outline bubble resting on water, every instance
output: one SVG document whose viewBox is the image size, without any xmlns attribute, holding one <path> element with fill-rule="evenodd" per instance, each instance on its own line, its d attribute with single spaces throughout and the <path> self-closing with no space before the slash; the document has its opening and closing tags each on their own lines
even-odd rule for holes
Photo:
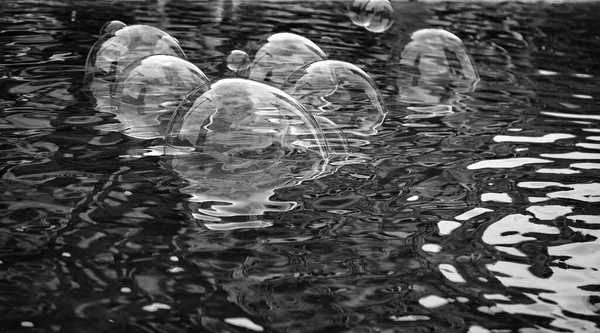
<svg viewBox="0 0 600 333">
<path fill-rule="evenodd" d="M 282 86 L 282 90 L 287 92 L 301 103 L 314 115 L 318 115 L 330 119 L 343 133 L 361 136 L 377 134 L 377 127 L 383 123 L 387 110 L 381 94 L 376 84 L 367 73 L 355 65 L 346 62 L 334 60 L 324 60 L 305 65 L 290 75 Z"/>
<path fill-rule="evenodd" d="M 402 39 L 394 48 L 388 61 L 387 68 L 390 75 L 395 80 L 394 85 L 398 91 L 397 100 L 405 102 L 418 103 L 442 103 L 457 93 L 472 92 L 480 78 L 475 65 L 468 51 L 460 38 L 450 32 L 440 29 L 422 29 L 413 33 L 407 38 Z"/>
<path fill-rule="evenodd" d="M 327 145 L 316 120 L 303 106 L 283 91 L 258 82 L 242 79 L 224 79 L 211 84 L 206 84 L 192 91 L 177 108 L 167 128 L 165 136 L 165 154 L 171 155 L 166 166 L 176 172 L 190 184 L 183 192 L 192 195 L 197 201 L 212 202 L 209 208 L 200 208 L 199 213 L 215 217 L 258 214 L 270 210 L 290 209 L 296 204 L 269 202 L 273 189 L 298 184 L 302 181 L 320 176 L 325 170 L 327 162 Z"/>
<path fill-rule="evenodd" d="M 115 31 L 114 34 L 107 33 L 100 37 L 90 50 L 86 61 L 85 70 L 85 81 L 87 85 L 97 79 L 113 82 L 123 69 L 132 62 L 140 58 L 151 55 L 159 54 L 172 55 L 187 60 L 187 58 L 176 40 L 164 31 L 148 25 L 130 25 Z"/>
<path fill-rule="evenodd" d="M 118 120 L 122 123 L 122 128 L 126 130 L 127 135 L 142 139 L 160 138 L 164 136 L 164 130 L 171 114 L 184 96 L 197 87 L 206 84 L 209 80 L 199 68 L 186 60 L 170 55 L 151 55 L 134 61 L 126 67 L 118 77 L 112 88 L 111 97 L 111 105 L 115 108 Z"/>
<path fill-rule="evenodd" d="M 249 53 L 252 60 L 247 69 L 241 70 L 237 73 L 242 77 L 267 84 L 276 87 L 280 87 L 287 77 L 298 68 L 308 63 L 327 59 L 325 52 L 311 40 L 293 33 L 277 33 L 258 43 Z"/>
</svg>

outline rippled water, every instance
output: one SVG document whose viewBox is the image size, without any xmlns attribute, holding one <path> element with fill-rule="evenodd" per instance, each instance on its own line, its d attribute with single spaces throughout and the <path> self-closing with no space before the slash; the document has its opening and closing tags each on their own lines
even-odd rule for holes
<svg viewBox="0 0 600 333">
<path fill-rule="evenodd" d="M 0 326 L 3 332 L 212 332 L 595 332 L 600 330 L 600 204 L 600 92 L 600 9 L 597 3 L 395 3 L 396 23 L 389 31 L 377 35 L 350 23 L 342 2 L 172 1 L 4 1 L 0 5 Z M 259 215 L 253 220 L 218 228 L 194 217 L 201 204 L 188 199 L 183 178 L 165 166 L 159 140 L 138 140 L 108 129 L 117 123 L 114 114 L 98 111 L 95 99 L 81 90 L 86 56 L 103 24 L 114 19 L 157 26 L 178 39 L 189 59 L 212 79 L 234 77 L 224 61 L 231 49 L 247 50 L 267 33 L 291 31 L 321 44 L 331 58 L 356 64 L 372 76 L 389 103 L 387 116 L 377 135 L 359 148 L 365 162 L 344 165 L 327 176 L 276 190 L 269 200 L 288 208 Z M 441 105 L 419 106 L 394 102 L 384 63 L 398 41 L 416 29 L 442 27 L 463 38 L 482 76 L 476 90 Z"/>
</svg>

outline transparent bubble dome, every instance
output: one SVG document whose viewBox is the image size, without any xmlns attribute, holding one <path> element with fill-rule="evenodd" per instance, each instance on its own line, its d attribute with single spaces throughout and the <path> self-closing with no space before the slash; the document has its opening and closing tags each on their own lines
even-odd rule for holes
<svg viewBox="0 0 600 333">
<path fill-rule="evenodd" d="M 184 59 L 169 55 L 151 55 L 134 61 L 125 67 L 114 83 L 111 93 L 111 103 L 126 134 L 141 139 L 160 138 L 164 136 L 164 131 L 173 112 L 186 95 L 194 89 L 205 84 L 209 81 L 203 72 L 196 66 Z"/>
<path fill-rule="evenodd" d="M 85 82 L 88 83 L 96 79 L 113 82 L 123 69 L 132 62 L 142 57 L 159 54 L 171 55 L 188 60 L 184 53 L 176 40 L 164 31 L 148 25 L 139 25 L 123 26 L 109 23 L 107 27 L 102 29 L 102 32 L 107 32 L 99 38 L 97 42 L 91 48 L 86 61 L 85 70 Z"/>
<path fill-rule="evenodd" d="M 267 84 L 276 87 L 280 87 L 287 77 L 298 68 L 308 63 L 327 59 L 325 52 L 313 42 L 306 38 L 292 33 L 277 33 L 260 42 L 250 51 L 249 56 L 252 62 L 247 66 L 239 66 L 244 69 L 237 73 L 242 77 Z"/>
<path fill-rule="evenodd" d="M 383 123 L 387 110 L 381 94 L 376 84 L 367 73 L 355 65 L 346 62 L 333 60 L 324 60 L 305 65 L 290 75 L 282 86 L 282 90 L 288 93 L 308 109 L 312 114 L 324 117 L 332 121 L 343 133 L 361 136 L 377 134 L 377 127 Z"/>
<path fill-rule="evenodd" d="M 166 131 L 165 138 L 165 154 L 173 157 L 170 166 L 186 180 L 205 184 L 216 184 L 220 191 L 254 191 L 260 189 L 271 189 L 296 184 L 306 179 L 314 178 L 323 172 L 327 161 L 327 145 L 317 121 L 303 106 L 283 91 L 254 81 L 242 79 L 225 79 L 198 88 L 188 95 L 175 111 Z"/>
<path fill-rule="evenodd" d="M 479 75 L 471 56 L 460 38 L 450 32 L 440 29 L 423 29 L 415 32 L 395 46 L 388 63 L 388 69 L 392 77 L 396 80 L 395 85 L 398 90 L 398 100 L 409 102 L 439 103 L 456 93 L 463 93 L 473 91 L 479 79 Z"/>
</svg>

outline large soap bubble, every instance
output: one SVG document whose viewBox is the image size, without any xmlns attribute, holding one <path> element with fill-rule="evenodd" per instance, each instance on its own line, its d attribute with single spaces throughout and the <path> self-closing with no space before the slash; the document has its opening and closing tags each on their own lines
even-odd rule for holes
<svg viewBox="0 0 600 333">
<path fill-rule="evenodd" d="M 224 79 L 212 84 L 208 84 L 198 88 L 188 95 L 176 110 L 167 128 L 165 136 L 165 154 L 170 156 L 166 164 L 190 184 L 182 191 L 193 196 L 191 200 L 205 203 L 200 210 L 206 220 L 212 217 L 247 215 L 259 215 L 266 211 L 280 211 L 283 207 L 268 200 L 274 189 L 297 184 L 304 180 L 320 176 L 325 170 L 327 159 L 327 148 L 325 140 L 315 119 L 303 106 L 283 91 L 258 82 L 242 79 Z M 292 206 L 286 203 L 282 206 L 289 210 Z"/>
<path fill-rule="evenodd" d="M 245 69 L 238 72 L 240 76 L 276 87 L 280 87 L 287 77 L 298 68 L 308 63 L 327 59 L 326 55 L 321 48 L 307 38 L 291 33 L 278 33 L 270 36 L 266 40 L 261 42 L 251 51 L 249 55 L 252 60 L 249 66 L 239 66 Z"/>
<path fill-rule="evenodd" d="M 388 68 L 392 77 L 396 80 L 395 85 L 398 91 L 397 99 L 402 102 L 415 103 L 441 103 L 455 94 L 473 91 L 479 79 L 479 75 L 475 65 L 469 53 L 460 38 L 450 32 L 440 29 L 423 29 L 412 33 L 410 37 L 400 42 L 394 49 L 388 63 Z"/>
<path fill-rule="evenodd" d="M 387 0 L 353 0 L 348 7 L 348 16 L 353 23 L 366 29 L 372 32 L 380 33 L 386 31 L 394 24 L 395 18 L 394 10 L 392 4 Z"/>
<path fill-rule="evenodd" d="M 132 62 L 142 57 L 158 54 L 172 55 L 180 58 L 187 59 L 184 53 L 176 40 L 164 31 L 148 25 L 138 25 L 124 26 L 118 23 L 110 22 L 101 30 L 105 32 L 91 48 L 86 61 L 85 70 L 85 82 L 88 83 L 99 79 L 108 82 L 113 82 L 123 69 Z"/>
<path fill-rule="evenodd" d="M 366 72 L 354 65 L 346 62 L 333 60 L 324 60 L 305 65 L 290 75 L 281 88 L 300 102 L 314 115 L 325 117 L 337 125 L 343 133 L 362 136 L 377 134 L 377 127 L 383 123 L 387 110 L 381 94 L 376 84 Z"/>
<path fill-rule="evenodd" d="M 199 86 L 206 84 L 209 80 L 200 69 L 186 60 L 171 55 L 152 55 L 134 61 L 124 68 L 114 84 L 111 96 L 111 102 L 124 131 L 127 135 L 142 139 L 160 138 L 164 136 L 164 131 L 173 111 L 188 93 Z"/>
</svg>

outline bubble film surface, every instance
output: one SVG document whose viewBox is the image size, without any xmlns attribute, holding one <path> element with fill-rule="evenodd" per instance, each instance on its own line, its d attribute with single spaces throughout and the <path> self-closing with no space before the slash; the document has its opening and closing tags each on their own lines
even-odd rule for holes
<svg viewBox="0 0 600 333">
<path fill-rule="evenodd" d="M 126 134 L 140 139 L 159 138 L 164 136 L 164 130 L 172 113 L 184 96 L 195 88 L 207 83 L 208 79 L 200 69 L 186 60 L 171 55 L 153 55 L 136 60 L 126 67 L 116 81 L 111 94 L 111 102 Z"/>
<path fill-rule="evenodd" d="M 261 42 L 250 52 L 251 62 L 248 69 L 238 72 L 243 77 L 279 88 L 288 76 L 298 68 L 308 63 L 327 59 L 327 56 L 322 49 L 309 39 L 293 33 L 278 33 L 272 35 L 265 40 Z"/>
<path fill-rule="evenodd" d="M 281 90 L 253 81 L 241 79 L 226 79 L 200 87 L 187 96 L 174 113 L 165 135 L 166 154 L 173 156 L 168 166 L 192 184 L 185 191 L 199 200 L 234 201 L 247 208 L 253 205 L 239 203 L 236 198 L 247 200 L 258 193 L 270 193 L 273 189 L 297 184 L 303 180 L 313 178 L 323 173 L 327 158 L 327 146 L 318 124 L 302 105 Z"/>
<path fill-rule="evenodd" d="M 140 58 L 151 55 L 160 54 L 176 56 L 187 60 L 186 56 L 176 40 L 165 32 L 157 28 L 147 25 L 136 25 L 126 26 L 119 29 L 121 25 L 118 23 L 109 22 L 102 30 L 108 32 L 99 38 L 97 42 L 91 48 L 86 61 L 85 70 L 85 81 L 88 82 L 98 79 L 113 82 L 123 69 L 132 62 Z"/>
<path fill-rule="evenodd" d="M 361 136 L 377 134 L 377 127 L 381 125 L 387 113 L 385 104 L 376 84 L 367 73 L 355 65 L 345 62 L 333 60 L 324 60 L 303 66 L 292 74 L 282 86 L 282 90 L 287 92 L 301 103 L 314 115 L 318 115 L 327 118 L 337 125 L 343 133 Z"/>
<path fill-rule="evenodd" d="M 250 64 L 250 60 L 249 56 L 246 52 L 239 50 L 233 50 L 228 56 L 226 60 L 228 68 L 236 73 L 241 70 L 247 70 Z"/>
<path fill-rule="evenodd" d="M 468 51 L 460 38 L 450 32 L 440 29 L 422 29 L 413 33 L 407 38 L 398 43 L 395 47 L 388 63 L 388 69 L 396 81 L 395 85 L 398 91 L 397 100 L 405 102 L 437 103 L 446 100 L 454 94 L 473 91 L 479 79 L 479 75 L 475 65 Z"/>
<path fill-rule="evenodd" d="M 355 0 L 348 5 L 348 16 L 355 25 L 363 27 L 372 32 L 379 33 L 384 32 L 390 28 L 394 24 L 395 18 L 394 10 L 392 4 L 387 0 Z"/>
</svg>

